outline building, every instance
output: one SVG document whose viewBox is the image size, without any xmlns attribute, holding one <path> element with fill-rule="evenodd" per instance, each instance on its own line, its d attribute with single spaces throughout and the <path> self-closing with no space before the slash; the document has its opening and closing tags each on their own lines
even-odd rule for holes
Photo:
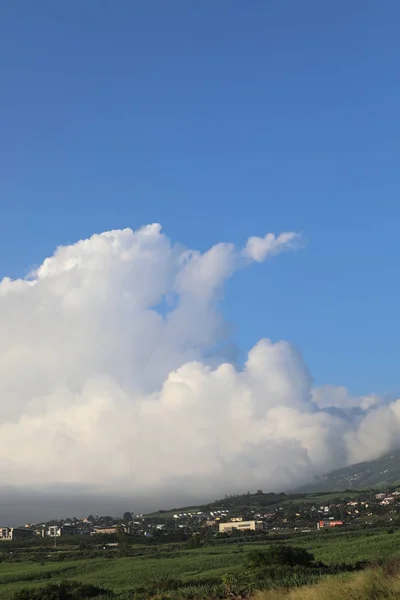
<svg viewBox="0 0 400 600">
<path fill-rule="evenodd" d="M 383 506 L 387 506 L 395 501 L 395 498 L 391 497 L 385 497 L 379 504 Z"/>
<path fill-rule="evenodd" d="M 4 528 L 0 528 L 0 540 L 4 541 L 5 540 L 11 540 L 12 538 L 12 534 L 11 536 L 12 529 L 8 527 L 2 527 Z"/>
<path fill-rule="evenodd" d="M 217 522 L 216 520 L 212 519 L 207 519 L 204 524 L 206 528 L 207 527 L 212 527 L 216 526 Z"/>
<path fill-rule="evenodd" d="M 118 526 L 114 526 L 110 527 L 94 527 L 94 529 L 93 533 L 96 534 L 116 534 L 118 531 Z"/>
<path fill-rule="evenodd" d="M 65 524 L 59 529 L 61 529 L 60 533 L 62 536 L 69 535 L 78 535 L 84 533 L 82 529 L 75 525 L 69 524 Z"/>
<path fill-rule="evenodd" d="M 132 535 L 139 532 L 141 530 L 142 524 L 141 522 L 137 521 L 129 521 L 128 525 L 126 529 L 126 532 Z"/>
<path fill-rule="evenodd" d="M 0 541 L 8 541 L 19 540 L 31 537 L 35 534 L 32 530 L 25 528 L 16 528 L 4 527 L 0 529 Z"/>
<path fill-rule="evenodd" d="M 78 527 L 79 533 L 85 534 L 89 534 L 93 531 L 93 527 L 90 521 L 86 520 L 85 520 L 81 522 Z"/>
<path fill-rule="evenodd" d="M 321 520 L 317 523 L 317 529 L 330 528 L 343 525 L 343 522 L 341 521 L 335 521 L 331 520 L 327 521 Z"/>
<path fill-rule="evenodd" d="M 227 523 L 219 523 L 219 533 L 232 533 L 233 530 L 246 531 L 251 531 L 262 530 L 264 529 L 264 525 L 263 521 L 244 521 L 238 522 L 236 521 L 234 522 L 231 521 Z"/>
</svg>

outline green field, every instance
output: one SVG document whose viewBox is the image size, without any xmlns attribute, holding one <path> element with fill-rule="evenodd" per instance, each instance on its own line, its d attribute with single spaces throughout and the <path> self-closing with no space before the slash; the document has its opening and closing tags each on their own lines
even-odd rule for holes
<svg viewBox="0 0 400 600">
<path fill-rule="evenodd" d="M 68 550 L 61 553 L 67 559 L 60 562 L 54 562 L 55 556 L 50 556 L 41 562 L 9 562 L 5 560 L 0 563 L 0 600 L 10 600 L 16 591 L 29 587 L 40 587 L 49 582 L 60 582 L 66 579 L 95 584 L 112 590 L 127 599 L 128 593 L 169 577 L 179 579 L 183 588 L 187 588 L 189 597 L 191 587 L 196 585 L 197 597 L 206 597 L 208 588 L 220 585 L 221 576 L 228 571 L 242 568 L 247 554 L 250 550 L 261 549 L 272 543 L 278 543 L 270 536 L 266 541 L 257 543 L 240 540 L 235 543 L 231 540 L 190 550 L 183 545 L 180 547 L 156 546 L 146 549 L 151 554 L 124 558 L 117 555 L 111 558 L 99 558 L 75 560 L 68 561 Z M 361 530 L 352 532 L 336 531 L 291 535 L 290 544 L 307 548 L 314 553 L 316 560 L 329 564 L 348 563 L 354 564 L 358 561 L 372 561 L 391 557 L 400 556 L 400 530 L 391 533 L 381 530 L 368 532 Z"/>
<path fill-rule="evenodd" d="M 38 587 L 50 581 L 55 582 L 60 582 L 64 579 L 73 580 L 99 585 L 120 593 L 139 588 L 154 581 L 173 576 L 180 579 L 185 583 L 218 581 L 225 572 L 232 567 L 242 562 L 242 556 L 232 548 L 226 547 L 207 551 L 187 551 L 173 552 L 170 557 L 164 556 L 160 558 L 146 557 L 138 557 L 103 559 L 89 559 L 53 564 L 39 565 L 26 562 L 18 563 L 0 563 L 0 598 L 6 600 L 12 597 L 14 592 L 25 587 Z"/>
</svg>

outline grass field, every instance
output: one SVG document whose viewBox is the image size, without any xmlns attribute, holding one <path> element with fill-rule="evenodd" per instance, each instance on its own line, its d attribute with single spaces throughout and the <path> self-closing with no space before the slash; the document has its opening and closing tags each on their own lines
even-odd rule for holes
<svg viewBox="0 0 400 600">
<path fill-rule="evenodd" d="M 109 559 L 97 559 L 65 562 L 61 565 L 41 565 L 26 563 L 0 563 L 0 598 L 6 600 L 12 597 L 14 592 L 25 587 L 38 587 L 50 581 L 55 582 L 60 582 L 64 579 L 96 584 L 111 589 L 116 592 L 126 592 L 157 580 L 172 576 L 180 579 L 185 583 L 218 580 L 229 569 L 242 561 L 242 556 L 228 548 L 224 552 L 220 551 L 212 553 L 191 551 L 179 553 L 170 558 L 164 557 L 159 559 L 146 557 Z"/>
<path fill-rule="evenodd" d="M 305 538 L 297 544 L 311 549 L 317 559 L 329 564 L 346 562 L 353 564 L 359 561 L 371 561 L 400 556 L 400 530 L 390 534 L 385 531 L 379 530 L 375 532 L 368 532 L 363 530 L 355 532 L 325 532 Z"/>
<path fill-rule="evenodd" d="M 259 543 L 244 543 L 238 540 L 238 544 L 226 543 L 190 550 L 184 547 L 178 550 L 166 547 L 153 547 L 152 555 L 121 558 L 99 558 L 57 562 L 34 563 L 30 562 L 0 562 L 0 600 L 10 600 L 16 591 L 29 587 L 40 587 L 51 581 L 58 583 L 66 579 L 99 585 L 127 597 L 127 591 L 138 590 L 142 587 L 168 577 L 173 577 L 180 580 L 183 586 L 198 585 L 199 598 L 202 586 L 205 595 L 208 586 L 214 586 L 219 584 L 224 573 L 242 568 L 248 551 L 263 548 L 266 544 L 277 543 L 270 541 Z M 294 535 L 289 543 L 312 550 L 317 560 L 329 564 L 348 563 L 353 564 L 359 561 L 371 561 L 400 556 L 400 530 L 390 534 L 385 531 L 368 532 L 363 530 L 354 532 L 336 531 Z"/>
<path fill-rule="evenodd" d="M 278 590 L 270 590 L 255 593 L 252 600 L 395 600 L 400 598 L 400 576 L 398 571 L 399 565 L 397 565 L 397 569 L 395 573 L 387 573 L 383 568 L 368 569 L 355 575 L 337 577 L 327 577 L 316 585 L 300 587 L 289 590 L 282 589 Z"/>
</svg>

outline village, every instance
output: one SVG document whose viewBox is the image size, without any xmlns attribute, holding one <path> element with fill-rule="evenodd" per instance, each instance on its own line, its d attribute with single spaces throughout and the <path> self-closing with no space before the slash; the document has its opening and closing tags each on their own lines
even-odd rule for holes
<svg viewBox="0 0 400 600">
<path fill-rule="evenodd" d="M 365 491 L 337 494 L 337 498 L 322 503 L 323 495 L 317 497 L 321 502 L 313 502 L 313 494 L 306 495 L 302 498 L 292 498 L 289 494 L 283 502 L 273 503 L 266 510 L 242 506 L 232 507 L 232 501 L 228 502 L 229 508 L 224 508 L 223 501 L 218 501 L 218 508 L 183 509 L 174 511 L 161 511 L 150 514 L 136 514 L 132 512 L 125 512 L 122 517 L 90 515 L 84 518 L 75 517 L 33 524 L 29 523 L 18 527 L 0 526 L 0 542 L 14 541 L 32 538 L 53 538 L 56 544 L 57 538 L 68 536 L 105 536 L 114 540 L 117 535 L 131 536 L 144 541 L 154 539 L 158 541 L 173 539 L 185 539 L 195 534 L 206 537 L 224 538 L 228 537 L 265 535 L 272 532 L 307 532 L 342 527 L 366 526 L 385 521 L 389 523 L 396 519 L 400 512 L 400 490 L 392 489 L 384 491 Z"/>
</svg>

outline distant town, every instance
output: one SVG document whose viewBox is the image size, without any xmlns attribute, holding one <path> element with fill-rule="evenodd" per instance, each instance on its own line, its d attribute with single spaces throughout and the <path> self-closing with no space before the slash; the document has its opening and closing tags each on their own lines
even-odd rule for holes
<svg viewBox="0 0 400 600">
<path fill-rule="evenodd" d="M 244 535 L 248 536 L 263 535 L 273 532 L 307 532 L 342 527 L 368 526 L 385 521 L 389 523 L 400 516 L 400 489 L 393 488 L 382 491 L 371 490 L 361 491 L 348 490 L 344 492 L 284 495 L 286 494 L 264 494 L 260 489 L 256 493 L 231 496 L 202 507 L 170 510 L 145 515 L 127 511 L 120 517 L 90 515 L 83 518 L 71 517 L 39 523 L 28 523 L 15 528 L 3 524 L 0 528 L 0 542 L 23 540 L 30 538 L 51 538 L 57 545 L 57 539 L 66 536 L 100 536 L 102 541 L 109 539 L 116 544 L 117 536 L 130 536 L 140 539 L 153 539 L 161 541 L 171 539 L 186 539 L 195 535 L 212 536 L 220 538 Z"/>
</svg>

